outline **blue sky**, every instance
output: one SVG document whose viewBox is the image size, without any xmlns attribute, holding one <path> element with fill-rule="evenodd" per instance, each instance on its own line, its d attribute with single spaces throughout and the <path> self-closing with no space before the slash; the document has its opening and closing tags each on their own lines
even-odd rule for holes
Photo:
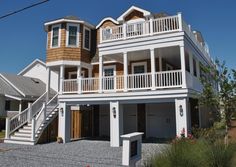
<svg viewBox="0 0 236 167">
<path fill-rule="evenodd" d="M 17 73 L 36 58 L 45 60 L 46 56 L 46 34 L 43 26 L 44 22 L 62 17 L 68 15 L 75 15 L 95 25 L 96 25 L 105 17 L 109 16 L 116 18 L 131 6 L 135 5 L 155 13 L 164 11 L 172 15 L 176 14 L 178 12 L 182 12 L 185 20 L 188 24 L 191 24 L 193 29 L 200 30 L 208 44 L 213 58 L 217 57 L 221 60 L 226 60 L 228 67 L 236 69 L 236 55 L 235 51 L 236 47 L 236 1 L 234 0 L 182 0 L 98 0 L 51 0 L 44 4 L 17 14 L 4 19 L 0 20 L 0 72 Z M 0 16 L 39 1 L 41 0 L 9 0 L 11 1 L 2 0 L 0 3 Z"/>
</svg>

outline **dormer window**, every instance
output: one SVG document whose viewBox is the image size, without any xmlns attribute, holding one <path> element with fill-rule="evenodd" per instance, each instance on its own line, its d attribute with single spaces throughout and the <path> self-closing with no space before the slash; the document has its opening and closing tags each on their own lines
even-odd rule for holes
<svg viewBox="0 0 236 167">
<path fill-rule="evenodd" d="M 67 27 L 67 46 L 74 47 L 78 47 L 79 42 L 77 41 L 79 41 L 78 36 L 79 38 L 79 25 L 72 24 L 68 24 Z"/>
<path fill-rule="evenodd" d="M 102 33 L 103 31 L 103 36 L 104 40 L 109 39 L 110 39 L 110 38 L 112 34 L 112 29 L 109 27 L 107 27 L 104 29 L 103 29 Z"/>
<path fill-rule="evenodd" d="M 85 27 L 84 28 L 84 33 L 83 31 L 84 36 L 83 34 L 84 42 L 84 46 L 83 44 L 84 49 L 90 50 L 90 45 L 91 31 L 89 28 Z"/>
<path fill-rule="evenodd" d="M 54 25 L 56 26 L 52 26 L 52 31 L 51 34 L 52 32 L 51 39 L 51 47 L 53 48 L 60 47 L 60 25 Z"/>
</svg>

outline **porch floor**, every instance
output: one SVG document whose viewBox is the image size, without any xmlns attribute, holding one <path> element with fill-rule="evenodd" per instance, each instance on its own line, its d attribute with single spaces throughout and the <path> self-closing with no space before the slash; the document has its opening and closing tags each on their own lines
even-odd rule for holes
<svg viewBox="0 0 236 167">
<path fill-rule="evenodd" d="M 59 167 L 70 166 L 82 166 L 111 167 L 116 167 L 121 166 L 122 160 L 121 161 L 122 153 L 122 147 L 116 148 L 111 148 L 109 141 L 84 140 L 80 140 L 64 144 L 52 143 L 33 146 L 18 145 L 10 144 L 0 143 L 0 166 L 55 166 Z M 141 162 L 138 162 L 137 166 L 141 166 L 142 163 L 154 153 L 158 153 L 164 149 L 168 145 L 164 144 L 158 144 L 144 143 L 142 146 L 142 154 L 143 158 Z"/>
</svg>

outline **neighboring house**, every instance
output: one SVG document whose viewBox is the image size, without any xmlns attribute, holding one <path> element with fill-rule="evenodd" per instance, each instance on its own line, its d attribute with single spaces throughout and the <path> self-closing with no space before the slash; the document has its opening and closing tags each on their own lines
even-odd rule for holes
<svg viewBox="0 0 236 167">
<path fill-rule="evenodd" d="M 196 95 L 202 91 L 202 86 L 199 79 L 204 74 L 200 69 L 200 65 L 213 67 L 207 46 L 200 32 L 192 30 L 190 26 L 186 24 L 181 13 L 171 16 L 164 13 L 154 14 L 146 10 L 133 6 L 116 19 L 109 17 L 102 20 L 96 27 L 76 17 L 70 16 L 44 23 L 47 34 L 47 53 L 46 64 L 49 74 L 51 70 L 59 74 L 59 90 L 57 95 L 52 98 L 47 97 L 47 103 L 43 105 L 42 101 L 33 104 L 34 108 L 30 109 L 13 120 L 7 120 L 6 142 L 29 144 L 37 144 L 41 137 L 47 138 L 43 133 L 45 128 L 48 133 L 53 127 L 50 123 L 58 113 L 58 136 L 62 138 L 64 142 L 86 137 L 110 137 L 111 147 L 118 147 L 121 143 L 120 135 L 137 131 L 144 132 L 144 138 L 172 138 L 190 132 L 193 126 L 208 127 L 210 115 L 205 109 L 198 107 L 198 100 Z M 23 114 L 27 115 L 18 125 L 13 124 L 21 118 Z M 47 82 L 47 95 L 49 92 L 49 82 Z M 48 76 L 48 81 L 51 81 L 52 75 Z"/>
<path fill-rule="evenodd" d="M 20 113 L 28 107 L 28 103 L 30 102 L 31 103 L 37 99 L 45 92 L 46 86 L 42 81 L 36 78 L 32 78 L 10 74 L 5 74 L 1 73 L 0 76 L 0 106 L 0 115 L 2 116 L 6 116 L 11 117 L 15 115 Z"/>
<path fill-rule="evenodd" d="M 46 64 L 42 61 L 38 59 L 35 60 L 21 71 L 21 72 L 18 73 L 18 75 L 22 75 L 23 76 L 37 78 L 44 82 L 46 84 L 48 79 L 47 76 L 47 71 Z M 58 75 L 57 73 L 52 71 L 51 74 L 51 88 L 56 91 L 58 91 Z"/>
</svg>

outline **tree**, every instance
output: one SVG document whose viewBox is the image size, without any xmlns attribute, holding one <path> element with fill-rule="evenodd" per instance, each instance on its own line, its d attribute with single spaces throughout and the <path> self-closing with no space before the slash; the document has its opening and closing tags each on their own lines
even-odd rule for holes
<svg viewBox="0 0 236 167">
<path fill-rule="evenodd" d="M 204 75 L 201 79 L 202 84 L 203 86 L 203 90 L 200 96 L 200 101 L 199 99 L 200 105 L 208 106 L 206 107 L 212 111 L 210 112 L 215 112 L 218 119 L 218 120 L 223 119 L 224 119 L 227 125 L 227 126 L 231 126 L 231 120 L 232 116 L 236 109 L 236 73 L 235 69 L 229 70 L 225 62 L 221 63 L 218 59 L 215 62 L 215 68 L 209 66 L 207 67 L 201 67 L 202 72 L 203 70 Z"/>
</svg>

